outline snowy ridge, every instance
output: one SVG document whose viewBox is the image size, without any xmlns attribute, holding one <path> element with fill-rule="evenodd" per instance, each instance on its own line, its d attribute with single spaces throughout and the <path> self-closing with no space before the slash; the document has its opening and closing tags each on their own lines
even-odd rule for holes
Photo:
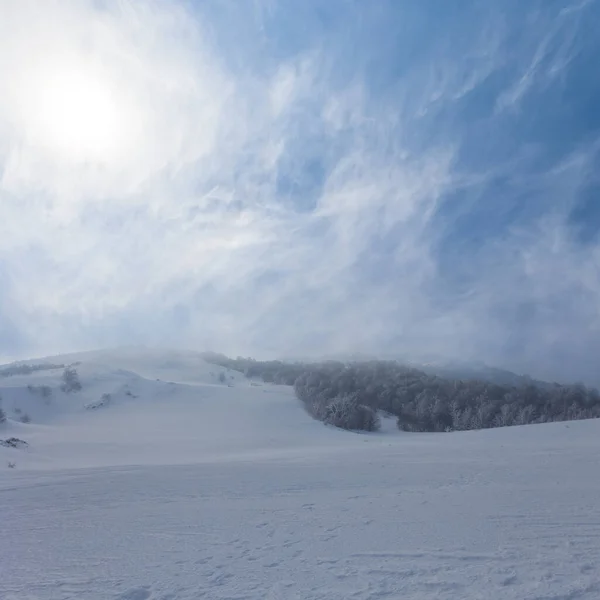
<svg viewBox="0 0 600 600">
<path fill-rule="evenodd" d="M 3 551 L 0 555 L 0 598 L 8 600 L 197 600 L 341 600 L 420 599 L 597 600 L 600 596 L 600 483 L 596 475 L 600 445 L 600 421 L 594 420 L 447 434 L 402 434 L 388 418 L 381 433 L 360 435 L 328 428 L 306 416 L 288 387 L 257 385 L 237 373 L 225 373 L 190 353 L 129 350 L 57 357 L 63 364 L 77 363 L 83 389 L 74 395 L 59 392 L 61 370 L 2 378 L 0 392 L 11 421 L 0 426 L 0 439 L 13 435 L 29 442 L 29 449 L 0 448 L 0 507 L 3 517 Z M 26 386 L 50 385 L 54 390 L 49 406 Z M 15 420 L 14 408 L 27 404 L 32 423 Z M 85 407 L 111 393 L 110 402 L 95 409 Z M 13 470 L 3 467 L 9 459 L 17 464 Z"/>
</svg>

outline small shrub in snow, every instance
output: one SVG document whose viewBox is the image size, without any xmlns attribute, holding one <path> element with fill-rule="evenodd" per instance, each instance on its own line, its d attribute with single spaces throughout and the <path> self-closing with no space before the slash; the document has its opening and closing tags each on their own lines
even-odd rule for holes
<svg viewBox="0 0 600 600">
<path fill-rule="evenodd" d="M 21 423 L 27 424 L 31 422 L 31 417 L 27 414 L 23 414 L 19 419 Z"/>
<path fill-rule="evenodd" d="M 0 406 L 0 423 L 4 423 L 6 420 L 6 415 L 2 408 Z"/>
<path fill-rule="evenodd" d="M 218 378 L 221 383 L 225 383 L 226 379 L 225 373 L 223 372 L 221 372 Z"/>
<path fill-rule="evenodd" d="M 16 467 L 16 463 L 14 462 L 10 462 L 10 460 L 7 464 L 8 468 L 13 469 Z"/>
</svg>

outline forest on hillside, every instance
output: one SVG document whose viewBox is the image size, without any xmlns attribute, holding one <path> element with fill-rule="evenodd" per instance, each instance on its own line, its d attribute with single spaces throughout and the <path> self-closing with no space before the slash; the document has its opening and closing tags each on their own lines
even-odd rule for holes
<svg viewBox="0 0 600 600">
<path fill-rule="evenodd" d="M 477 429 L 593 418 L 600 417 L 600 394 L 596 389 L 577 384 L 570 385 L 529 383 L 521 386 L 505 385 L 478 379 L 456 379 L 438 376 L 392 361 L 297 363 L 288 363 L 281 361 L 262 361 L 239 357 L 235 359 L 208 352 L 204 356 L 207 361 L 244 373 L 248 377 L 278 384 L 293 385 L 297 396 L 311 415 L 324 422 L 347 429 L 373 431 L 379 427 L 378 411 L 385 411 L 396 416 L 399 429 L 421 433 Z"/>
</svg>

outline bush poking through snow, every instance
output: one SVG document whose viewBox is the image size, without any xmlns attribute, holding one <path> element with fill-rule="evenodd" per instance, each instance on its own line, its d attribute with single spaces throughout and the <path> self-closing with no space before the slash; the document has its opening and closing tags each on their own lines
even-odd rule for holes
<svg viewBox="0 0 600 600">
<path fill-rule="evenodd" d="M 21 418 L 19 419 L 21 423 L 26 424 L 31 423 L 31 417 L 26 413 L 19 417 Z"/>
<path fill-rule="evenodd" d="M 5 440 L 0 440 L 0 446 L 19 449 L 26 448 L 29 444 L 23 440 L 16 438 L 12 437 Z"/>
<path fill-rule="evenodd" d="M 10 469 L 14 469 L 16 467 L 16 463 L 14 462 L 9 461 L 7 464 L 7 467 Z"/>
<path fill-rule="evenodd" d="M 6 415 L 3 409 L 0 406 L 0 423 L 4 423 L 6 420 Z"/>
<path fill-rule="evenodd" d="M 62 378 L 63 382 L 61 386 L 62 391 L 66 393 L 79 392 L 82 388 L 76 368 L 72 367 L 66 367 L 63 373 Z"/>
<path fill-rule="evenodd" d="M 99 408 L 107 406 L 111 402 L 112 398 L 111 393 L 104 393 L 99 401 L 86 405 L 85 409 L 91 410 L 95 410 Z"/>
</svg>

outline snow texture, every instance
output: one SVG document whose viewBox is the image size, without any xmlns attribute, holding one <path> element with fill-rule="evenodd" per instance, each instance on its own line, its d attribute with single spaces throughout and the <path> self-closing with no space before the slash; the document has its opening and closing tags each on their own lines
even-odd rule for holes
<svg viewBox="0 0 600 600">
<path fill-rule="evenodd" d="M 61 369 L 0 378 L 0 394 L 9 420 L 0 426 L 0 439 L 15 437 L 29 442 L 25 448 L 0 447 L 0 509 L 2 516 L 2 549 L 0 553 L 0 599 L 5 600 L 378 600 L 382 599 L 597 600 L 600 596 L 600 483 L 598 476 L 600 425 L 598 420 L 447 434 L 409 434 L 396 431 L 394 419 L 384 418 L 381 433 L 355 434 L 327 427 L 306 415 L 288 387 L 259 385 L 238 374 L 205 363 L 194 353 L 122 350 L 48 359 L 48 363 L 76 363 L 83 389 L 70 394 L 60 392 Z M 52 386 L 52 397 L 46 399 L 26 386 Z M 32 423 L 18 422 L 26 411 Z"/>
</svg>

